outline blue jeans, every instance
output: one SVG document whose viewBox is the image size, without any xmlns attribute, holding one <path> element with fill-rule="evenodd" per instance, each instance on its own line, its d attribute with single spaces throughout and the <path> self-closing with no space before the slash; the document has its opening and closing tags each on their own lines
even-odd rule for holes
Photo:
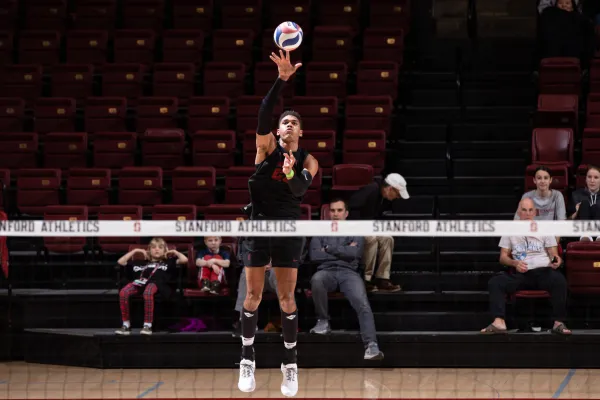
<svg viewBox="0 0 600 400">
<path fill-rule="evenodd" d="M 361 276 L 357 272 L 345 267 L 330 267 L 317 271 L 311 279 L 311 287 L 315 310 L 318 319 L 329 319 L 328 310 L 328 292 L 333 292 L 339 287 L 340 291 L 345 295 L 353 309 L 356 311 L 359 322 L 362 340 L 366 344 L 377 341 L 375 324 L 373 314 L 368 300 L 364 282 Z"/>
</svg>

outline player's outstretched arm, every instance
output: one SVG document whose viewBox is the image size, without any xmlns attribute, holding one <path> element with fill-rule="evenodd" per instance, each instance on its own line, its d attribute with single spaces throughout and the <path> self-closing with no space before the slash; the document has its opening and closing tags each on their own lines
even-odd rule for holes
<svg viewBox="0 0 600 400">
<path fill-rule="evenodd" d="M 301 65 L 300 63 L 293 65 L 291 64 L 289 51 L 285 54 L 280 50 L 278 55 L 275 53 L 271 53 L 270 58 L 277 65 L 279 75 L 273 86 L 263 100 L 259 110 L 256 140 L 257 153 L 269 154 L 275 149 L 275 138 L 272 134 L 271 129 L 271 124 L 273 111 L 285 82 L 292 76 Z"/>
</svg>

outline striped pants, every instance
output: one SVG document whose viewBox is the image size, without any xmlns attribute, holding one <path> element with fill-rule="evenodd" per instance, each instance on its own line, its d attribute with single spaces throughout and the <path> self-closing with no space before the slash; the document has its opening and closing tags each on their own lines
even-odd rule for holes
<svg viewBox="0 0 600 400">
<path fill-rule="evenodd" d="M 157 285 L 151 282 L 142 287 L 135 285 L 132 283 L 127 284 L 119 293 L 120 303 L 120 307 L 123 321 L 130 321 L 130 309 L 129 300 L 132 295 L 137 295 L 143 292 L 144 304 L 144 323 L 152 323 L 154 311 L 154 296 L 158 290 Z"/>
</svg>

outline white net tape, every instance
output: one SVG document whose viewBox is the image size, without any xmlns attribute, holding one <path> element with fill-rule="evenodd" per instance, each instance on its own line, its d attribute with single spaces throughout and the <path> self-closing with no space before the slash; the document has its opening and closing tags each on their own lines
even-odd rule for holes
<svg viewBox="0 0 600 400">
<path fill-rule="evenodd" d="M 140 237 L 171 236 L 184 237 L 207 236 L 251 237 L 270 236 L 384 236 L 407 237 L 489 237 L 512 236 L 558 236 L 563 237 L 600 236 L 600 221 L 528 221 L 458 220 L 387 220 L 365 221 L 295 221 L 273 220 L 268 221 L 232 220 L 186 220 L 160 221 L 148 220 L 136 221 L 132 220 L 116 221 L 75 220 L 43 221 L 12 220 L 0 222 L 0 236 L 25 237 L 35 236 L 50 237 Z"/>
</svg>

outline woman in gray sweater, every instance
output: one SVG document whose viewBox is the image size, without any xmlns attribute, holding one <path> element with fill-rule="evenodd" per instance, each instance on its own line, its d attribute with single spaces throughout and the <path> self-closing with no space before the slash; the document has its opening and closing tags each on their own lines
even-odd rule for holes
<svg viewBox="0 0 600 400">
<path fill-rule="evenodd" d="M 551 171 L 546 167 L 540 165 L 535 171 L 533 179 L 537 189 L 529 191 L 523 194 L 522 199 L 529 198 L 533 201 L 537 210 L 536 220 L 566 220 L 566 208 L 563 194 L 559 191 L 550 188 L 552 181 Z M 516 213 L 514 219 L 520 219 Z"/>
</svg>

